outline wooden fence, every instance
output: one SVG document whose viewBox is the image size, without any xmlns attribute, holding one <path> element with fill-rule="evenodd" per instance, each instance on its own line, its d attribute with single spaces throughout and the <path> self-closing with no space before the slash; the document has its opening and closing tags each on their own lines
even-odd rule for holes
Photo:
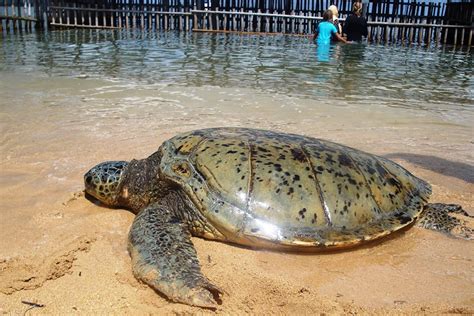
<svg viewBox="0 0 474 316">
<path fill-rule="evenodd" d="M 325 9 L 333 3 L 339 7 L 340 17 L 345 17 L 350 10 L 353 1 L 347 0 L 113 0 L 99 1 L 81 0 L 75 1 L 53 0 L 4 0 L 3 10 L 0 14 L 1 25 L 7 30 L 14 29 L 30 29 L 33 25 L 40 26 L 98 28 L 136 28 L 154 30 L 203 31 L 210 32 L 281 33 L 287 34 L 307 35 L 313 32 Z M 473 4 L 469 2 L 457 4 L 457 10 L 452 10 L 454 3 L 430 3 L 400 0 L 371 0 L 364 6 L 369 26 L 368 40 L 373 42 L 450 44 L 471 46 L 473 34 Z"/>
</svg>

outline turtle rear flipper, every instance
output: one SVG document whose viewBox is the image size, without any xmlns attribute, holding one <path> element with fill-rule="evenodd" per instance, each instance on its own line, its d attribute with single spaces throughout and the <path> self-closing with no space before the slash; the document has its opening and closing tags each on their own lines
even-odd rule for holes
<svg viewBox="0 0 474 316">
<path fill-rule="evenodd" d="M 450 236 L 470 240 L 474 239 L 474 230 L 468 226 L 467 218 L 474 218 L 461 208 L 461 206 L 453 204 L 431 203 L 426 204 L 418 222 L 417 221 L 417 226 L 442 232 Z M 458 217 L 465 217 L 466 220 L 461 219 L 451 215 L 452 214 L 459 214 Z"/>
<path fill-rule="evenodd" d="M 179 218 L 177 210 L 173 209 L 176 203 L 170 202 L 166 197 L 158 203 L 152 204 L 140 212 L 132 224 L 129 236 L 129 249 L 132 259 L 133 272 L 136 277 L 173 301 L 201 307 L 214 308 L 220 301 L 221 290 L 209 282 L 202 274 L 195 250 L 190 238 L 191 234 L 186 224 Z"/>
</svg>

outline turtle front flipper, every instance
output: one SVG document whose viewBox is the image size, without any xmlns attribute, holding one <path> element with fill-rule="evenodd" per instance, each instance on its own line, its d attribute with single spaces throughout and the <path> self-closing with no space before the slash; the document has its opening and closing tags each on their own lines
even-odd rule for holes
<svg viewBox="0 0 474 316">
<path fill-rule="evenodd" d="M 221 290 L 209 282 L 206 277 L 202 275 L 196 252 L 190 238 L 191 234 L 187 226 L 177 214 L 182 214 L 184 210 L 175 210 L 175 203 L 168 203 L 165 198 L 159 203 L 152 204 L 140 212 L 133 222 L 129 235 L 129 251 L 131 255 L 134 275 L 140 280 L 144 282 L 173 301 L 201 307 L 214 308 L 220 301 Z"/>
<path fill-rule="evenodd" d="M 418 222 L 417 221 L 417 226 L 442 232 L 453 237 L 470 240 L 474 239 L 474 230 L 468 226 L 467 218 L 474 218 L 461 208 L 461 206 L 453 204 L 431 203 L 426 204 Z M 450 214 L 458 214 L 458 218 Z M 464 216 L 467 220 L 459 219 Z"/>
</svg>

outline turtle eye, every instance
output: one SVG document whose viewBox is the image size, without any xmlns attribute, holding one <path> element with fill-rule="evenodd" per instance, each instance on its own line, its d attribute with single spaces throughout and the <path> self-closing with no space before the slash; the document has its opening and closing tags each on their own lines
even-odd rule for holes
<svg viewBox="0 0 474 316">
<path fill-rule="evenodd" d="M 186 163 L 182 162 L 183 163 L 177 163 L 172 166 L 173 171 L 177 174 L 182 176 L 189 177 L 191 174 L 189 167 Z"/>
<path fill-rule="evenodd" d="M 91 185 L 92 183 L 92 178 L 93 180 L 92 176 L 88 175 L 87 177 L 86 175 L 85 181 L 86 185 Z"/>
</svg>

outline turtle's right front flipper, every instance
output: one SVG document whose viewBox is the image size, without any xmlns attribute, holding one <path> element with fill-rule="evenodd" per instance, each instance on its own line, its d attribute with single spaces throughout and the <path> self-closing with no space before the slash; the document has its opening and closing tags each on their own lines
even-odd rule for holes
<svg viewBox="0 0 474 316">
<path fill-rule="evenodd" d="M 159 203 L 152 204 L 139 213 L 132 224 L 129 236 L 129 251 L 131 255 L 134 275 L 141 280 L 173 301 L 201 307 L 214 308 L 220 300 L 219 296 L 223 292 L 213 285 L 202 275 L 194 246 L 191 241 L 188 226 L 177 216 L 178 212 L 173 209 L 175 203 L 167 203 L 166 198 Z"/>
</svg>

